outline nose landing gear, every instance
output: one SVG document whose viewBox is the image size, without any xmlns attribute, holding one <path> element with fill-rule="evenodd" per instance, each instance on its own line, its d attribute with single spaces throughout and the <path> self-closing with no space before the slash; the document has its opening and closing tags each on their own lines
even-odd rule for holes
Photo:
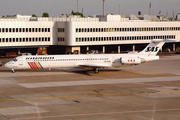
<svg viewBox="0 0 180 120">
<path fill-rule="evenodd" d="M 13 72 L 11 73 L 15 73 L 14 69 L 10 70 Z"/>
<path fill-rule="evenodd" d="M 99 73 L 99 68 L 93 68 L 94 73 Z"/>
</svg>

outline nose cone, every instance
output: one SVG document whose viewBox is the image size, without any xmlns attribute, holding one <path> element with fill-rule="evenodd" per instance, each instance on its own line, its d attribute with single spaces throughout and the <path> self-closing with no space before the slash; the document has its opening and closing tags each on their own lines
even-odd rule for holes
<svg viewBox="0 0 180 120">
<path fill-rule="evenodd" d="M 4 66 L 4 67 L 9 68 L 10 68 L 10 64 L 8 63 L 7 62 Z"/>
</svg>

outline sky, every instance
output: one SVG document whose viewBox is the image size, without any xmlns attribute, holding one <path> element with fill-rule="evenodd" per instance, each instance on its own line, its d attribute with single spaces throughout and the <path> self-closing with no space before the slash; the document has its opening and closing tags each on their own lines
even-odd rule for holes
<svg viewBox="0 0 180 120">
<path fill-rule="evenodd" d="M 0 0 L 0 16 L 7 15 L 14 15 L 18 14 L 25 15 L 29 15 L 36 14 L 37 16 L 41 16 L 45 12 L 49 13 L 50 16 L 59 16 L 62 14 L 70 14 L 72 10 L 76 12 L 77 10 L 77 0 Z M 120 14 L 127 14 L 125 15 L 133 14 L 137 14 L 139 10 L 143 14 L 149 14 L 149 3 L 151 3 L 151 13 L 155 15 L 158 15 L 159 11 L 161 11 L 161 15 L 165 15 L 168 13 L 168 17 L 172 17 L 174 10 L 175 15 L 180 12 L 180 0 L 105 0 L 105 14 L 109 14 L 111 13 L 115 14 L 119 14 L 119 4 L 120 6 Z M 92 16 L 96 14 L 102 14 L 103 12 L 103 0 L 78 0 L 78 11 L 81 12 L 83 7 L 83 14 L 86 16 Z"/>
</svg>

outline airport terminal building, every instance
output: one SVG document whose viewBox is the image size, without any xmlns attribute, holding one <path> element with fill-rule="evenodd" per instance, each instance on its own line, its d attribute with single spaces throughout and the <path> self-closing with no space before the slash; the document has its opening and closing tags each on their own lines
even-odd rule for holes
<svg viewBox="0 0 180 120">
<path fill-rule="evenodd" d="M 121 50 L 126 50 L 127 47 L 130 50 L 141 50 L 140 46 L 143 45 L 143 47 L 147 45 L 152 39 L 168 39 L 177 41 L 168 46 L 171 50 L 175 50 L 175 48 L 179 46 L 180 40 L 180 21 L 163 21 L 159 19 L 153 15 L 107 15 L 103 16 L 101 15 L 97 15 L 93 17 L 81 18 L 78 16 L 67 15 L 63 15 L 60 17 L 51 17 L 47 18 L 41 17 L 36 17 L 16 15 L 17 16 L 11 17 L 0 18 L 0 49 L 14 48 L 18 49 L 21 53 L 21 49 L 28 48 L 35 48 L 43 46 L 48 47 L 53 49 L 53 51 L 57 49 L 56 53 L 72 52 L 85 53 L 92 49 L 96 49 L 105 53 L 113 51 L 120 53 Z"/>
</svg>

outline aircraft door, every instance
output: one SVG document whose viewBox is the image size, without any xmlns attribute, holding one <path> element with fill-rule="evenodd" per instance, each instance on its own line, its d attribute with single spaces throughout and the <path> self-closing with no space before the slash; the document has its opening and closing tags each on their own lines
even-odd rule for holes
<svg viewBox="0 0 180 120">
<path fill-rule="evenodd" d="M 21 58 L 18 59 L 19 65 L 23 65 L 23 59 Z"/>
</svg>

